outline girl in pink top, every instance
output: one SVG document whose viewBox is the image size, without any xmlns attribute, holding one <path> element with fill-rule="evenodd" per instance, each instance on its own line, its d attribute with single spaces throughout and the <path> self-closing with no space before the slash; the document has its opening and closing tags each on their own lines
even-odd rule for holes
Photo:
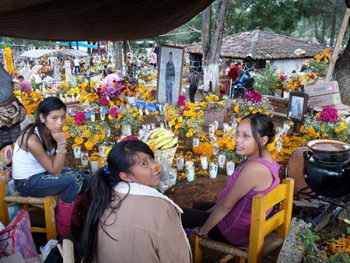
<svg viewBox="0 0 350 263">
<path fill-rule="evenodd" d="M 273 142 L 275 134 L 274 125 L 270 117 L 261 113 L 258 113 L 245 116 L 238 126 L 236 138 L 236 150 L 237 154 L 247 156 L 246 160 L 242 162 L 229 180 L 226 186 L 210 209 L 203 211 L 199 211 L 204 207 L 198 207 L 198 204 L 194 204 L 198 209 L 184 209 L 183 220 L 183 224 L 185 228 L 191 228 L 202 225 L 200 228 L 193 229 L 202 237 L 206 237 L 240 246 L 247 246 L 249 242 L 249 234 L 251 219 L 252 197 L 260 193 L 267 193 L 276 187 L 280 182 L 278 174 L 279 168 L 278 164 L 267 150 L 267 144 Z"/>
</svg>

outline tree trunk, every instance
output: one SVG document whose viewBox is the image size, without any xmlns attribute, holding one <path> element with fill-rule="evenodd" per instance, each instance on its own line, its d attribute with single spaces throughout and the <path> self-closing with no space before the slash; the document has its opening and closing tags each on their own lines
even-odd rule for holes
<svg viewBox="0 0 350 263">
<path fill-rule="evenodd" d="M 115 68 L 116 72 L 118 70 L 122 71 L 123 69 L 123 41 L 116 41 L 115 43 L 114 41 L 115 53 Z"/>
<path fill-rule="evenodd" d="M 215 92 L 217 86 L 218 88 L 219 84 L 219 63 L 210 63 L 208 64 L 203 66 L 204 76 L 203 82 L 204 84 L 205 89 L 203 90 L 206 92 L 210 91 L 211 92 Z"/>
<path fill-rule="evenodd" d="M 216 16 L 212 25 L 211 21 L 212 15 L 211 6 L 207 7 L 203 12 L 202 19 L 202 37 L 203 59 L 204 83 L 204 91 L 208 91 L 210 86 L 212 88 L 212 92 L 218 91 L 219 83 L 219 64 L 220 54 L 222 43 L 224 25 L 226 18 L 228 0 L 217 0 L 216 11 Z"/>
<path fill-rule="evenodd" d="M 334 0 L 333 3 L 334 10 L 332 14 L 331 26 L 330 41 L 330 47 L 334 47 L 335 41 L 336 28 L 337 18 L 336 20 L 337 16 L 337 6 L 338 8 L 337 2 L 336 4 Z"/>
<path fill-rule="evenodd" d="M 338 81 L 342 102 L 344 104 L 350 105 L 350 37 L 347 43 L 347 44 L 347 45 L 345 49 L 339 57 L 336 62 L 335 69 L 335 71 L 333 75 L 334 79 Z"/>
<path fill-rule="evenodd" d="M 325 38 L 326 32 L 326 27 L 328 23 L 328 18 L 325 16 L 323 16 L 322 19 L 323 23 L 322 21 L 321 36 L 321 44 L 325 45 L 326 43 L 326 36 Z"/>
</svg>

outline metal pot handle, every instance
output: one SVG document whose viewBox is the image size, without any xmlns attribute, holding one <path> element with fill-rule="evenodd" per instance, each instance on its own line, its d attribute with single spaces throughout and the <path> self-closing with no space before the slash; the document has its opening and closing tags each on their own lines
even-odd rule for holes
<svg viewBox="0 0 350 263">
<path fill-rule="evenodd" d="M 307 160 L 308 160 L 313 156 L 313 152 L 309 150 L 305 150 L 307 151 L 304 151 L 303 156 L 304 154 L 304 159 Z"/>
</svg>

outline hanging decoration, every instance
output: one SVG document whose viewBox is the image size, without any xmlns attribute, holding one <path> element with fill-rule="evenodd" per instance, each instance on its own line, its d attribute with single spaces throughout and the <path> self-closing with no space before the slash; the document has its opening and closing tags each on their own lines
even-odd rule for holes
<svg viewBox="0 0 350 263">
<path fill-rule="evenodd" d="M 4 46 L 4 57 L 5 67 L 6 71 L 10 74 L 14 74 L 15 72 L 13 61 L 11 48 Z"/>
</svg>

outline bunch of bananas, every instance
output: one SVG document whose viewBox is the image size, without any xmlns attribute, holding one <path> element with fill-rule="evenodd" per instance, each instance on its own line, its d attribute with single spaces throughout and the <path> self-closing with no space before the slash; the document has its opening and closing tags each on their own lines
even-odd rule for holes
<svg viewBox="0 0 350 263">
<path fill-rule="evenodd" d="M 178 137 L 174 136 L 173 132 L 164 128 L 159 128 L 152 130 L 146 142 L 149 145 L 151 145 L 158 150 L 163 150 L 172 148 L 176 146 L 178 142 Z"/>
</svg>

